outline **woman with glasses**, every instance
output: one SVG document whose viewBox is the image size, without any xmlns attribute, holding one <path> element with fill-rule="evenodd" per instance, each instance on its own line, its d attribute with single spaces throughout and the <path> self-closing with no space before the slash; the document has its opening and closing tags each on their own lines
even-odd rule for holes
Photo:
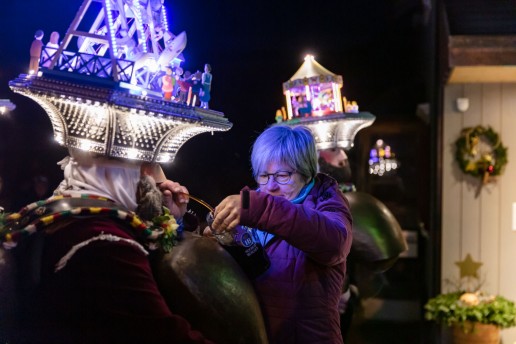
<svg viewBox="0 0 516 344">
<path fill-rule="evenodd" d="M 252 227 L 271 260 L 271 267 L 253 282 L 262 309 L 270 343 L 319 343 L 342 343 L 339 321 L 338 305 L 346 271 L 346 258 L 350 250 L 352 235 L 351 231 L 352 219 L 347 201 L 341 193 L 335 180 L 326 175 L 317 173 L 317 154 L 314 140 L 308 128 L 279 125 L 268 128 L 258 137 L 253 146 L 251 157 L 252 170 L 258 185 L 256 191 L 246 187 L 237 195 L 228 196 L 215 208 L 214 219 L 210 229 L 205 230 L 205 235 L 210 235 L 212 230 L 218 233 L 232 230 L 238 225 Z"/>
</svg>

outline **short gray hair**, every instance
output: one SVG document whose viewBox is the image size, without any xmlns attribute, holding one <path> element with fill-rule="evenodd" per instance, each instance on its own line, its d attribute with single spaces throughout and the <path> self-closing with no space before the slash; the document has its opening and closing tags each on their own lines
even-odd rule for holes
<svg viewBox="0 0 516 344">
<path fill-rule="evenodd" d="M 299 173 L 307 182 L 313 178 L 317 172 L 317 153 L 313 136 L 308 128 L 301 126 L 292 127 L 285 125 L 275 125 L 266 129 L 256 140 L 253 145 L 251 156 L 251 160 L 253 175 L 256 178 L 258 174 L 264 171 L 268 163 L 272 162 L 283 163 L 287 165 Z"/>
</svg>

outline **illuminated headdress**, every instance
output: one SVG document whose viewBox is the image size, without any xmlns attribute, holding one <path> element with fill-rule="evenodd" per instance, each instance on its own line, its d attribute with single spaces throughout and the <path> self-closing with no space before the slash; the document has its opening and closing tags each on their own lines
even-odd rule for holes
<svg viewBox="0 0 516 344">
<path fill-rule="evenodd" d="M 302 125 L 307 127 L 313 132 L 318 150 L 340 147 L 347 150 L 353 146 L 354 137 L 359 130 L 372 124 L 376 117 L 369 112 L 359 112 L 355 102 L 348 102 L 345 98 L 341 98 L 342 76 L 334 74 L 319 64 L 312 55 L 307 55 L 302 65 L 289 81 L 283 83 L 283 91 L 286 97 L 287 111 L 283 109 L 276 116 L 277 121 L 292 126 Z"/>
<path fill-rule="evenodd" d="M 233 126 L 222 113 L 193 106 L 195 102 L 181 103 L 163 100 L 160 82 L 166 68 L 179 68 L 180 63 L 184 60 L 181 53 L 187 43 L 185 32 L 175 36 L 169 32 L 165 8 L 162 4 L 158 7 L 138 1 L 126 2 L 98 1 L 102 4 L 85 0 L 59 47 L 45 47 L 40 58 L 40 71 L 33 75 L 22 74 L 10 83 L 11 89 L 32 99 L 40 105 L 50 117 L 56 141 L 63 146 L 79 149 L 111 157 L 150 162 L 172 162 L 180 146 L 193 136 L 206 132 L 227 131 Z M 86 17 L 90 20 L 90 30 L 86 32 L 79 29 L 85 26 Z M 68 50 L 72 42 L 77 44 L 78 51 Z"/>
</svg>

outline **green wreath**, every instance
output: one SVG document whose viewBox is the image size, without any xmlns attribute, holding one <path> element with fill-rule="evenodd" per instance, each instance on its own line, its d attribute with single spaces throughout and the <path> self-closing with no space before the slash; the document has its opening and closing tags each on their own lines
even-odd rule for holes
<svg viewBox="0 0 516 344">
<path fill-rule="evenodd" d="M 461 135 L 455 143 L 456 149 L 455 158 L 462 172 L 482 179 L 483 183 L 487 183 L 490 176 L 497 176 L 502 174 L 504 168 L 507 163 L 507 148 L 503 146 L 499 136 L 491 127 L 486 127 L 480 126 L 465 128 L 462 130 Z M 488 151 L 479 152 L 479 144 L 482 138 L 489 147 Z"/>
</svg>

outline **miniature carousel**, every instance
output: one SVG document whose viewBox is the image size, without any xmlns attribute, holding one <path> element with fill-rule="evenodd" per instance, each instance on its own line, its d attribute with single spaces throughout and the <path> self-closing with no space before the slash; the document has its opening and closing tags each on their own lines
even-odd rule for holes
<svg viewBox="0 0 516 344">
<path fill-rule="evenodd" d="M 53 32 L 47 45 L 42 44 L 43 32 L 38 30 L 31 48 L 31 62 L 28 73 L 20 75 L 9 83 L 12 90 L 31 99 L 40 105 L 49 116 L 57 143 L 68 148 L 85 151 L 111 158 L 154 164 L 172 162 L 181 146 L 189 139 L 201 133 L 227 131 L 233 126 L 222 113 L 208 108 L 209 94 L 212 79 L 210 66 L 206 63 L 203 73 L 183 73 L 182 66 L 184 59 L 182 52 L 186 45 L 186 33 L 172 34 L 169 30 L 165 6 L 162 1 L 100 1 L 84 0 L 63 39 L 59 44 L 59 33 Z M 170 309 L 185 318 L 208 338 L 220 343 L 267 343 L 261 312 L 250 282 L 230 255 L 214 241 L 185 231 L 183 239 L 154 265 L 156 279 Z M 81 216 L 84 209 L 62 201 L 57 213 L 48 213 L 46 204 L 36 202 L 11 215 L 0 213 L 0 240 L 8 250 L 0 249 L 0 303 L 0 340 L 4 338 L 16 319 L 18 291 L 15 278 L 17 265 L 10 253 L 16 250 L 17 241 L 31 236 L 37 231 L 44 231 L 45 225 L 40 216 L 44 214 L 46 219 L 73 214 Z"/>
<path fill-rule="evenodd" d="M 302 125 L 308 127 L 315 137 L 318 150 L 340 147 L 347 150 L 353 147 L 353 141 L 357 132 L 363 128 L 370 126 L 375 121 L 375 116 L 368 112 L 359 112 L 357 102 L 349 102 L 341 96 L 341 88 L 343 84 L 342 76 L 334 74 L 319 64 L 312 55 L 308 55 L 301 66 L 291 79 L 283 84 L 283 91 L 286 98 L 287 110 L 283 108 L 277 111 L 276 121 L 289 125 Z"/>
</svg>

